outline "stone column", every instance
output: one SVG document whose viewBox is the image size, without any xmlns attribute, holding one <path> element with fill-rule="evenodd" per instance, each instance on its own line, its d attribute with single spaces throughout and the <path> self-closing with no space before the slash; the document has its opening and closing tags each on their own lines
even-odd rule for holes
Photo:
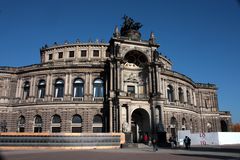
<svg viewBox="0 0 240 160">
<path fill-rule="evenodd" d="M 92 83 L 93 85 L 92 73 L 89 73 L 89 94 L 90 98 L 89 96 L 90 100 L 91 102 L 93 99 L 93 87 Z"/>
<path fill-rule="evenodd" d="M 194 106 L 197 106 L 196 101 L 196 95 L 194 91 L 193 94 Z"/>
<path fill-rule="evenodd" d="M 49 86 L 49 100 L 51 100 L 51 98 L 55 96 L 53 92 L 53 86 L 54 84 L 53 79 L 53 75 L 52 74 L 48 75 L 50 76 L 49 79 L 48 86 L 49 84 L 48 88 Z"/>
<path fill-rule="evenodd" d="M 153 83 L 152 80 L 152 70 L 150 66 L 149 67 L 149 92 L 152 93 L 153 92 L 152 83 Z"/>
<path fill-rule="evenodd" d="M 68 93 L 68 85 L 69 87 L 68 78 L 69 76 L 67 72 L 65 76 L 64 90 L 64 97 L 65 99 Z"/>
<path fill-rule="evenodd" d="M 46 82 L 46 86 L 44 87 L 46 87 L 46 91 L 45 95 L 48 96 L 49 96 L 49 74 L 47 74 Z"/>
<path fill-rule="evenodd" d="M 85 78 L 84 91 L 84 100 L 88 100 L 89 90 L 89 86 L 88 88 L 89 84 L 89 73 L 85 73 Z"/>
<path fill-rule="evenodd" d="M 183 93 L 184 100 L 184 103 L 187 103 L 187 90 L 184 86 L 183 91 L 184 95 Z"/>
<path fill-rule="evenodd" d="M 118 114 L 119 122 L 119 126 L 118 129 L 119 127 L 119 132 L 122 132 L 122 104 L 119 104 L 119 116 Z"/>
<path fill-rule="evenodd" d="M 69 73 L 69 75 L 68 79 L 69 77 L 68 82 L 69 82 L 68 89 L 68 93 L 69 101 L 72 96 L 72 90 L 73 84 L 72 77 L 72 73 Z"/>
<path fill-rule="evenodd" d="M 118 60 L 116 67 L 117 65 L 117 89 L 120 90 L 120 79 L 121 75 L 120 68 L 120 63 Z"/>
<path fill-rule="evenodd" d="M 21 98 L 21 89 L 22 83 L 22 79 L 20 79 L 22 78 L 18 79 L 17 90 L 16 96 L 17 98 Z"/>
<path fill-rule="evenodd" d="M 110 91 L 114 90 L 113 89 L 113 65 L 114 64 L 110 63 Z"/>
<path fill-rule="evenodd" d="M 123 71 L 123 64 L 121 64 L 120 67 L 121 68 L 120 71 L 121 76 L 120 79 L 120 90 L 123 91 L 124 91 L 124 85 L 123 80 L 124 82 L 123 76 L 124 78 Z"/>
<path fill-rule="evenodd" d="M 36 90 L 38 87 L 36 83 L 36 77 L 34 77 L 36 76 L 32 77 L 33 79 L 33 81 L 32 88 L 33 86 L 32 91 L 32 97 L 35 98 L 37 97 Z"/>
<path fill-rule="evenodd" d="M 33 87 L 34 89 L 33 82 L 34 80 L 32 76 L 30 80 L 30 84 L 29 97 L 31 101 L 33 94 Z"/>
<path fill-rule="evenodd" d="M 174 101 L 179 101 L 178 89 L 178 85 L 176 83 L 173 87 L 175 88 L 173 88 L 174 92 Z"/>
<path fill-rule="evenodd" d="M 109 112 L 109 131 L 110 133 L 113 132 L 113 116 L 112 114 L 113 110 L 112 112 L 113 105 L 111 100 L 110 99 Z"/>
<path fill-rule="evenodd" d="M 160 75 L 159 68 L 160 67 L 156 66 L 156 73 L 157 71 L 156 75 L 157 87 L 157 93 L 161 93 L 160 86 Z"/>
<path fill-rule="evenodd" d="M 89 45 L 88 50 L 88 55 L 87 53 L 88 57 L 88 61 L 92 60 L 91 59 L 91 50 Z"/>
</svg>

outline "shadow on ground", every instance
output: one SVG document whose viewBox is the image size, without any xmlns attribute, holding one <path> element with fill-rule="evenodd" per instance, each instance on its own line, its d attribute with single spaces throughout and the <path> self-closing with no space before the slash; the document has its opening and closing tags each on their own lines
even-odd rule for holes
<svg viewBox="0 0 240 160">
<path fill-rule="evenodd" d="M 0 160 L 5 160 L 5 159 L 2 154 L 0 150 Z"/>
<path fill-rule="evenodd" d="M 192 146 L 190 150 L 193 151 L 204 151 L 219 152 L 223 152 L 236 153 L 240 153 L 240 146 L 232 146 L 234 147 L 230 146 L 226 147 L 227 146 L 220 147 L 222 146 L 209 147 L 205 146 L 207 147 L 198 147 L 194 146 L 193 148 Z M 174 149 L 181 150 L 186 150 L 186 149 L 182 147 L 180 148 L 174 148 L 173 151 Z M 161 148 L 168 149 L 172 149 L 169 147 L 159 147 Z"/>
<path fill-rule="evenodd" d="M 234 160 L 240 160 L 240 158 L 238 158 L 230 156 L 225 156 L 215 155 L 203 154 L 205 155 L 199 154 L 173 154 L 171 155 L 182 156 L 195 157 L 210 158 L 217 159 L 221 159 L 228 160 L 226 159 L 231 160 L 229 159 Z"/>
<path fill-rule="evenodd" d="M 238 153 L 240 152 L 240 148 L 228 148 L 214 147 L 193 147 L 189 150 L 194 151 L 205 151 L 220 152 L 225 152 L 234 153 Z M 186 150 L 185 148 L 181 148 L 179 149 Z"/>
</svg>

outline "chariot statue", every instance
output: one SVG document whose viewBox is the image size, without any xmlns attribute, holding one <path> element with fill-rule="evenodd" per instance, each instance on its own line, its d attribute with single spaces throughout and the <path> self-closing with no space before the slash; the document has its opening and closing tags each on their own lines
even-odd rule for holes
<svg viewBox="0 0 240 160">
<path fill-rule="evenodd" d="M 121 36 L 126 37 L 127 37 L 131 40 L 140 40 L 141 38 L 141 32 L 140 34 L 139 30 L 142 26 L 142 24 L 138 22 L 136 22 L 131 18 L 125 15 L 124 15 L 123 19 L 124 21 L 121 28 L 120 32 Z"/>
</svg>

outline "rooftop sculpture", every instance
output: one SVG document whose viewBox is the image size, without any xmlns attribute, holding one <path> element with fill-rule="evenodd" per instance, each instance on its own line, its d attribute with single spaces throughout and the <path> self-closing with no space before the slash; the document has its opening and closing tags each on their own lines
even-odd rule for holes
<svg viewBox="0 0 240 160">
<path fill-rule="evenodd" d="M 140 40 L 141 35 L 139 31 L 139 30 L 142 26 L 142 24 L 138 22 L 136 22 L 131 18 L 125 15 L 124 14 L 123 19 L 124 21 L 120 31 L 121 36 L 129 37 L 130 39 L 135 40 Z"/>
</svg>

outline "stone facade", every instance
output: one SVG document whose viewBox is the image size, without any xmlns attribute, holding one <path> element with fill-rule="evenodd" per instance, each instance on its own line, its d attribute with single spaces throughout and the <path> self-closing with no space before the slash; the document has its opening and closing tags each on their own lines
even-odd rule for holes
<svg viewBox="0 0 240 160">
<path fill-rule="evenodd" d="M 121 132 L 132 133 L 134 142 L 141 141 L 142 134 L 149 133 L 147 134 L 166 132 L 168 136 L 176 136 L 177 130 L 190 130 L 194 132 L 230 131 L 231 117 L 230 112 L 220 112 L 218 107 L 217 88 L 214 84 L 210 84 L 196 83 L 188 77 L 172 70 L 172 62 L 164 56 L 160 54 L 157 50 L 160 45 L 156 43 L 152 32 L 149 40 L 141 40 L 131 39 L 131 35 L 127 37 L 122 36 L 118 33 L 118 29 L 116 29 L 109 43 L 82 43 L 78 41 L 72 44 L 66 43 L 62 45 L 55 44 L 49 47 L 45 45 L 40 51 L 41 63 L 33 65 L 21 67 L 0 67 L 0 119 L 2 131 L 15 132 Z"/>
</svg>

